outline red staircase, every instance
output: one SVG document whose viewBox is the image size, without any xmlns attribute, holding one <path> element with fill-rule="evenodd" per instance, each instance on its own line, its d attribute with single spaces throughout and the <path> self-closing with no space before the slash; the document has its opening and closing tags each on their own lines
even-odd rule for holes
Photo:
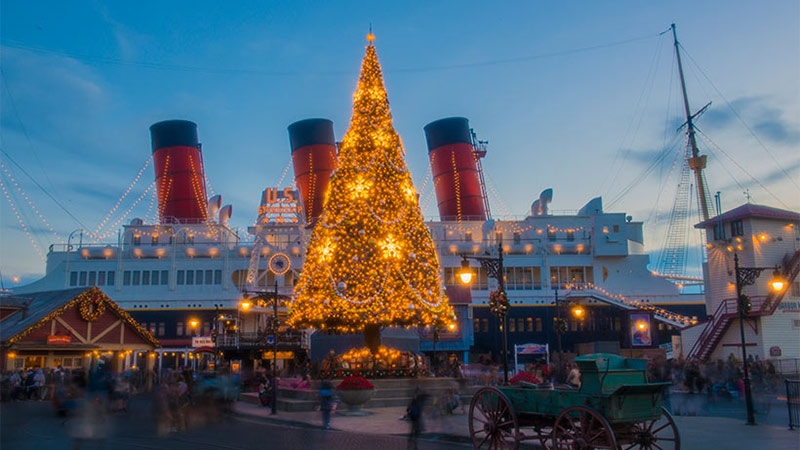
<svg viewBox="0 0 800 450">
<path fill-rule="evenodd" d="M 719 304 L 711 319 L 706 322 L 703 329 L 688 354 L 686 359 L 693 358 L 704 362 L 708 359 L 733 320 L 738 317 L 737 304 L 737 299 L 726 299 Z M 781 273 L 788 285 L 779 293 L 770 292 L 767 296 L 755 297 L 751 298 L 753 308 L 748 317 L 755 317 L 772 315 L 775 311 L 785 295 L 800 272 L 800 249 L 790 257 L 785 258 Z"/>
</svg>

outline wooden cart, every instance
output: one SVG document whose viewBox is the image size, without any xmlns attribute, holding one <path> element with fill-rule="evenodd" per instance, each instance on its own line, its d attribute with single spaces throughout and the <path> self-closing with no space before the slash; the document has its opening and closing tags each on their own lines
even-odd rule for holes
<svg viewBox="0 0 800 450">
<path fill-rule="evenodd" d="M 645 449 L 678 450 L 680 446 L 679 432 L 671 414 L 662 406 L 668 383 L 648 383 L 646 379 L 646 360 L 626 358 L 608 354 L 593 354 L 575 358 L 581 373 L 582 386 L 578 389 L 565 387 L 547 388 L 525 383 L 519 386 L 485 387 L 479 390 L 472 399 L 469 414 L 470 435 L 475 449 L 516 449 L 527 441 L 537 441 L 546 449 Z"/>
</svg>

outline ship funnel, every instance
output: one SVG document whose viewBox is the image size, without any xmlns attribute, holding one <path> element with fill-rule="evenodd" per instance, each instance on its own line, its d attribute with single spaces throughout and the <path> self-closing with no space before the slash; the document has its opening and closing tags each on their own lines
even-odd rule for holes
<svg viewBox="0 0 800 450">
<path fill-rule="evenodd" d="M 461 117 L 450 117 L 431 122 L 424 127 L 440 217 L 442 221 L 465 220 L 486 221 L 486 216 L 480 178 L 473 147 L 468 119 Z"/>
<path fill-rule="evenodd" d="M 322 212 L 325 198 L 330 182 L 330 176 L 337 166 L 337 154 L 332 120 L 315 118 L 303 120 L 293 123 L 288 127 L 295 178 L 295 184 L 300 193 L 305 218 L 308 224 L 313 224 L 318 219 Z"/>
<path fill-rule="evenodd" d="M 205 221 L 208 216 L 205 179 L 201 148 L 198 138 L 197 126 L 194 122 L 183 120 L 169 120 L 156 123 L 150 127 L 159 213 L 161 223 L 188 223 Z"/>
</svg>

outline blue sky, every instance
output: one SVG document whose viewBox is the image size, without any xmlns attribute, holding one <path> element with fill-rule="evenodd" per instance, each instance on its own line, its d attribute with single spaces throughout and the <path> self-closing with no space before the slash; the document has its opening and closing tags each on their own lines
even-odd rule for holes
<svg viewBox="0 0 800 450">
<path fill-rule="evenodd" d="M 295 120 L 318 116 L 334 120 L 337 139 L 346 132 L 367 30 L 372 23 L 393 113 L 418 189 L 429 171 L 422 126 L 435 119 L 454 115 L 468 117 L 480 137 L 491 142 L 485 165 L 494 215 L 524 215 L 541 190 L 554 187 L 553 210 L 576 210 L 596 195 L 603 195 L 608 210 L 623 211 L 646 223 L 646 244 L 651 251 L 660 247 L 675 188 L 677 173 L 668 179 L 675 152 L 669 153 L 652 173 L 609 207 L 612 200 L 672 142 L 682 121 L 670 34 L 657 35 L 675 21 L 683 47 L 690 98 L 695 111 L 711 100 L 711 108 L 699 119 L 699 127 L 722 151 L 700 138 L 701 151 L 709 155 L 708 183 L 712 191 L 721 190 L 724 210 L 744 202 L 743 190 L 748 188 L 753 202 L 800 211 L 800 8 L 797 2 L 697 1 L 427 2 L 40 2 L 5 0 L 0 5 L 0 35 L 2 78 L 0 135 L 4 164 L 56 234 L 51 233 L 4 173 L 3 178 L 40 250 L 83 225 L 96 229 L 150 155 L 148 126 L 159 120 L 181 118 L 198 122 L 209 184 L 234 206 L 233 225 L 244 227 L 253 222 L 261 189 L 276 184 L 290 157 L 286 127 Z M 0 269 L 6 282 L 14 275 L 30 281 L 45 268 L 5 197 L 0 205 Z M 112 218 L 112 224 L 154 179 L 151 165 Z M 429 184 L 423 195 L 426 216 L 436 215 Z M 146 195 L 127 218 L 146 215 L 150 197 Z M 46 195 L 6 154 L 48 191 Z"/>
</svg>

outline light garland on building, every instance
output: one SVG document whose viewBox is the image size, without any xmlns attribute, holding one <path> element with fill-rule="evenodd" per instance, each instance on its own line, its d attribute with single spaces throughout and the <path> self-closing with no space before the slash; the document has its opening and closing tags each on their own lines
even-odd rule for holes
<svg viewBox="0 0 800 450">
<path fill-rule="evenodd" d="M 295 299 L 290 312 L 289 325 L 296 327 L 311 327 L 350 332 L 362 331 L 368 326 L 448 325 L 455 315 L 444 294 L 439 274 L 439 261 L 429 232 L 423 221 L 415 189 L 404 160 L 402 143 L 392 125 L 392 119 L 375 48 L 370 44 L 367 48 L 354 101 L 351 126 L 344 138 L 339 155 L 339 166 L 332 176 L 324 207 L 323 216 L 313 233 L 303 272 L 295 289 Z"/>
<path fill-rule="evenodd" d="M 71 308 L 78 306 L 82 319 L 84 315 L 82 310 L 84 303 L 88 302 L 97 305 L 95 312 L 101 307 L 104 313 L 107 307 L 124 322 L 134 328 L 139 335 L 146 341 L 155 347 L 160 347 L 160 343 L 153 337 L 151 333 L 144 328 L 114 302 L 110 300 L 106 294 L 96 287 L 91 287 L 78 295 L 74 298 L 44 317 L 37 322 L 9 339 L 9 343 L 12 344 L 20 341 L 37 329 L 47 324 Z M 102 316 L 102 313 L 96 317 Z"/>
<path fill-rule="evenodd" d="M 651 311 L 654 315 L 662 317 L 672 321 L 680 323 L 685 326 L 693 325 L 699 322 L 698 321 L 682 315 L 674 313 L 659 307 L 644 303 L 638 300 L 633 300 L 621 294 L 614 294 L 601 287 L 589 282 L 579 284 L 567 284 L 565 289 L 576 291 L 589 290 L 589 289 L 598 291 L 605 296 L 618 301 L 632 307 L 643 310 Z"/>
</svg>

